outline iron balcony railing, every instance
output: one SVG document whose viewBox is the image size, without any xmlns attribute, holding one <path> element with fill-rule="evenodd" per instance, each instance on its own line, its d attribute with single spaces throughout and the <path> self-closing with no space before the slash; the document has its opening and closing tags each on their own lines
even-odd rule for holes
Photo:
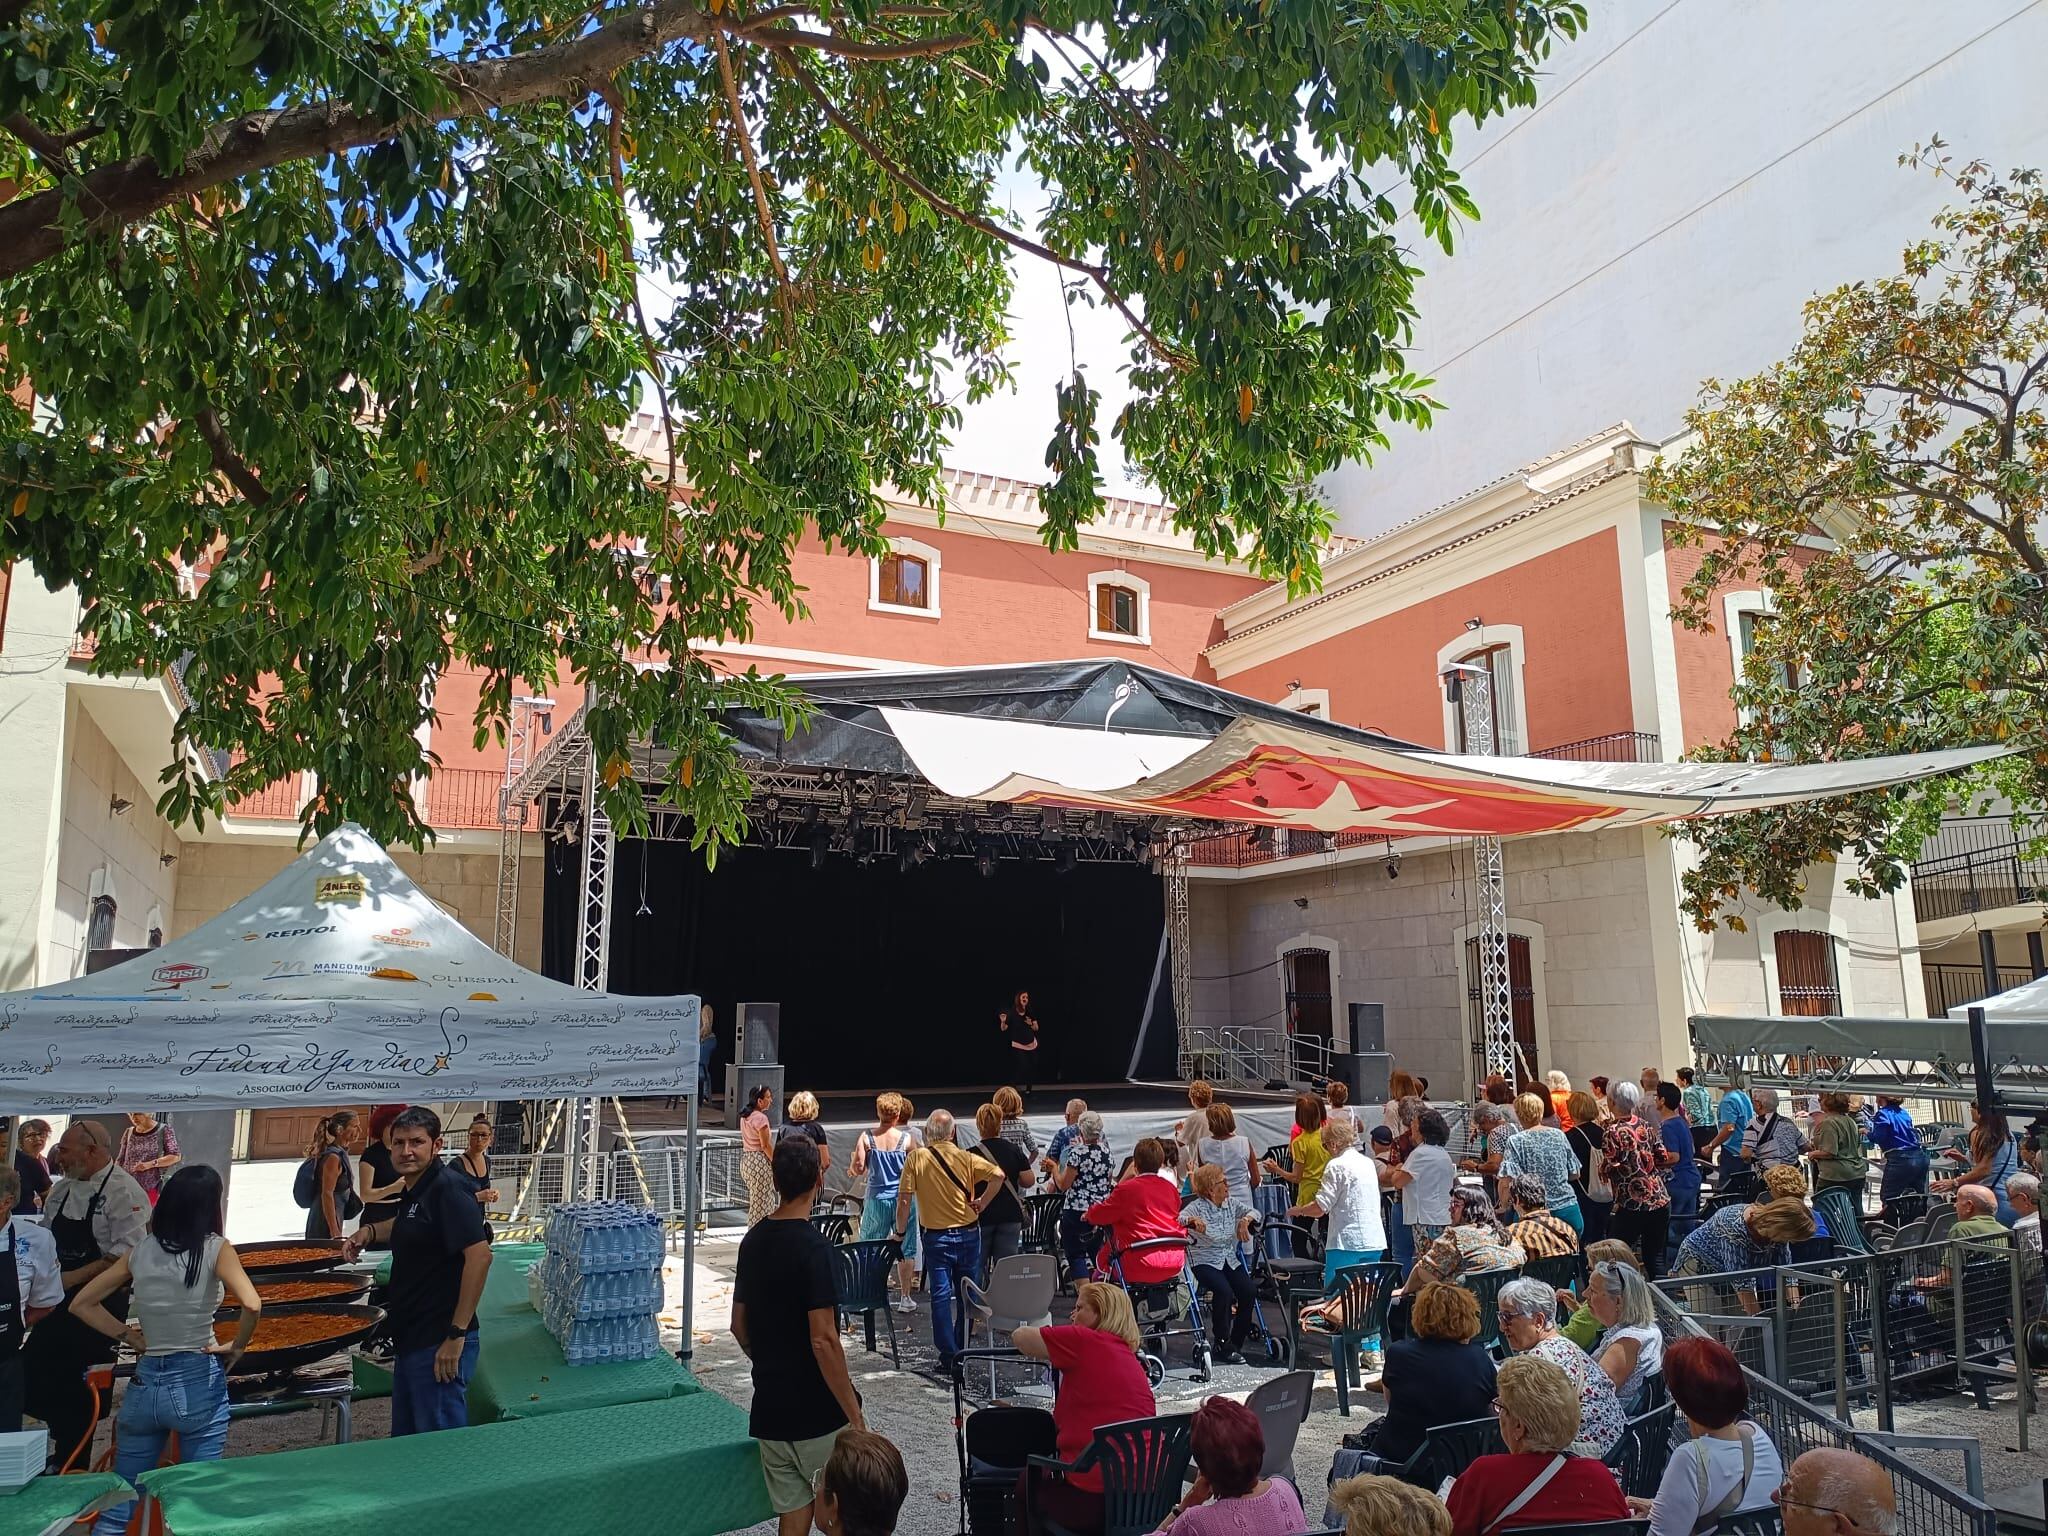
<svg viewBox="0 0 2048 1536">
<path fill-rule="evenodd" d="M 1988 816 L 1946 818 L 1922 849 L 1912 871 L 1916 917 L 1923 922 L 2048 901 L 2048 854 L 2039 851 L 2048 837 L 2048 819 Z"/>
<path fill-rule="evenodd" d="M 1951 1009 L 1968 1005 L 2022 985 L 2033 979 L 2033 972 L 2027 967 L 1998 967 L 1996 974 L 1996 986 L 1988 984 L 1982 967 L 1977 965 L 1924 963 L 1922 969 L 1929 1017 L 1945 1018 Z"/>
<path fill-rule="evenodd" d="M 1296 829 L 1257 828 L 1232 830 L 1194 839 L 1190 846 L 1190 863 L 1202 867 L 1246 868 L 1301 856 L 1354 848 L 1383 847 L 1388 843 L 1384 834 L 1363 832 L 1326 833 Z M 1631 731 L 1608 733 L 1525 754 L 1535 758 L 1608 762 L 1661 762 L 1661 739 L 1653 733 Z"/>
</svg>

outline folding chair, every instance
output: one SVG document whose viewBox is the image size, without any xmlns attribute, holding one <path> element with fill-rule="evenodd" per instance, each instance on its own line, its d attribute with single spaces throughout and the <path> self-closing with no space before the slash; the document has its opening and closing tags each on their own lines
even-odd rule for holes
<svg viewBox="0 0 2048 1536">
<path fill-rule="evenodd" d="M 1315 1379 L 1311 1371 L 1299 1370 L 1266 1379 L 1247 1398 L 1245 1404 L 1259 1420 L 1266 1449 L 1259 1475 L 1262 1479 L 1280 1475 L 1299 1488 L 1293 1465 L 1293 1453 L 1300 1427 L 1309 1415 Z"/>
<path fill-rule="evenodd" d="M 1021 1253 L 998 1260 L 985 1290 L 970 1279 L 962 1282 L 970 1325 L 986 1329 L 990 1350 L 999 1349 L 999 1337 L 1024 1327 L 1043 1327 L 1050 1323 L 1050 1309 L 1059 1287 L 1060 1266 L 1056 1256 L 1040 1253 Z M 995 1359 L 989 1361 L 990 1396 L 997 1394 Z"/>
</svg>

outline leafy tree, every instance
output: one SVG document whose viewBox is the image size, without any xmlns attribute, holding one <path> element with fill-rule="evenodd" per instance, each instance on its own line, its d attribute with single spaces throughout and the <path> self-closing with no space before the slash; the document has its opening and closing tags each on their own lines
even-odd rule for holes
<svg viewBox="0 0 2048 1536">
<path fill-rule="evenodd" d="M 521 678 L 550 685 L 559 662 L 596 692 L 590 724 L 622 820 L 638 813 L 629 742 L 650 735 L 675 756 L 654 770 L 714 842 L 736 829 L 745 785 L 713 722 L 728 702 L 789 707 L 775 679 L 720 677 L 690 643 L 746 637 L 754 603 L 801 612 L 789 554 L 805 530 L 859 551 L 878 548 L 882 485 L 939 504 L 938 464 L 959 407 L 1003 385 L 1011 252 L 1061 268 L 1073 302 L 1110 306 L 1128 327 L 1133 401 L 1110 426 L 1201 546 L 1306 587 L 1329 520 L 1310 487 L 1322 471 L 1374 448 L 1388 418 L 1424 424 L 1432 403 L 1403 363 L 1415 277 L 1395 238 L 1397 190 L 1439 242 L 1475 211 L 1448 163 L 1452 126 L 1532 101 L 1538 61 L 1584 22 L 1571 0 L 1047 0 L 653 0 L 550 6 L 531 0 L 0 0 L 0 304 L 9 315 L 0 412 L 0 552 L 80 591 L 101 667 L 184 670 L 180 742 L 239 755 L 223 783 L 172 767 L 162 808 L 183 820 L 300 768 L 320 773 L 310 829 L 353 816 L 387 839 L 423 836 L 403 785 L 428 766 L 415 738 L 429 679 L 459 659 L 489 675 L 477 734 L 500 728 Z M 1065 548 L 1099 504 L 1097 392 L 1078 374 L 1061 387 L 1044 540 Z M 1044 214 L 1028 226 L 999 205 L 998 176 L 1013 160 L 1048 190 Z M 650 379 L 663 411 L 654 472 L 619 440 Z M 195 595 L 180 588 L 180 563 L 211 569 Z M 19 400 L 30 382 L 47 409 L 39 422 Z"/>
<path fill-rule="evenodd" d="M 1904 159 L 1950 181 L 1961 197 L 1905 255 L 1900 276 L 1845 286 L 1808 303 L 1803 337 L 1786 360 L 1731 386 L 1710 381 L 1688 423 L 1696 439 L 1651 476 L 1651 491 L 1676 513 L 1679 538 L 1705 550 L 1677 612 L 1690 628 L 1712 628 L 1727 585 L 1759 585 L 1773 600 L 1734 690 L 1743 723 L 1713 757 L 1821 760 L 2002 742 L 2015 751 L 1960 786 L 1952 780 L 1687 826 L 1701 859 L 1685 881 L 1686 910 L 1706 930 L 1749 888 L 1786 909 L 1799 905 L 1805 867 L 1853 856 L 1851 888 L 1864 895 L 1895 890 L 1953 795 L 2023 807 L 2048 802 L 2048 360 L 2048 189 L 2035 169 L 1999 177 L 1979 162 L 1956 168 L 1937 141 Z"/>
</svg>

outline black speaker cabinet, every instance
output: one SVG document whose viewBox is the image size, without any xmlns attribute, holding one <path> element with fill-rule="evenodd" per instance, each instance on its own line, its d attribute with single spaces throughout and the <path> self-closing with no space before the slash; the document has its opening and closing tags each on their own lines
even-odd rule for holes
<svg viewBox="0 0 2048 1536">
<path fill-rule="evenodd" d="M 758 1086 L 765 1085 L 772 1091 L 771 1124 L 779 1124 L 785 1115 L 784 1072 L 780 1065 L 729 1064 L 726 1068 L 726 1102 L 722 1120 L 727 1128 L 736 1128 L 749 1110 L 753 1093 Z"/>
<path fill-rule="evenodd" d="M 1354 1051 L 1386 1051 L 1384 1005 L 1376 1002 L 1352 1002 L 1349 1006 L 1350 1032 L 1350 1048 Z"/>
<path fill-rule="evenodd" d="M 779 1002 L 741 1002 L 737 1010 L 737 1035 L 734 1060 L 747 1065 L 764 1065 L 779 1062 Z"/>
<path fill-rule="evenodd" d="M 1384 1103 L 1388 1099 L 1392 1057 L 1385 1051 L 1355 1051 L 1333 1055 L 1331 1064 L 1333 1075 L 1346 1084 L 1353 1105 L 1362 1106 Z"/>
</svg>

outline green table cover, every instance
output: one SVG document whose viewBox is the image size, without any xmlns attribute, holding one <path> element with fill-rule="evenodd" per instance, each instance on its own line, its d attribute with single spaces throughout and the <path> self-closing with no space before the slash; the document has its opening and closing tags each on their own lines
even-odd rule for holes
<svg viewBox="0 0 2048 1536">
<path fill-rule="evenodd" d="M 309 1517 L 323 1530 L 489 1530 L 493 1536 L 563 1536 L 563 1532 L 646 1530 L 669 1536 L 716 1536 L 772 1518 L 755 1444 L 748 1438 L 745 1413 L 712 1392 L 342 1446 L 327 1446 L 158 1469 L 142 1475 L 141 1485 L 162 1504 L 170 1536 L 306 1536 Z"/>
<path fill-rule="evenodd" d="M 15 1536 L 44 1536 L 45 1531 L 61 1530 L 86 1513 L 100 1508 L 102 1499 L 115 1504 L 133 1494 L 125 1480 L 111 1473 L 79 1473 L 61 1476 L 40 1476 L 16 1493 L 0 1497 L 0 1530 Z"/>
<path fill-rule="evenodd" d="M 535 1244 L 497 1244 L 478 1315 L 482 1342 L 468 1397 L 472 1425 L 691 1395 L 702 1389 L 674 1357 L 664 1353 L 647 1360 L 568 1365 L 558 1344 L 527 1300 L 527 1272 L 545 1251 Z"/>
</svg>

